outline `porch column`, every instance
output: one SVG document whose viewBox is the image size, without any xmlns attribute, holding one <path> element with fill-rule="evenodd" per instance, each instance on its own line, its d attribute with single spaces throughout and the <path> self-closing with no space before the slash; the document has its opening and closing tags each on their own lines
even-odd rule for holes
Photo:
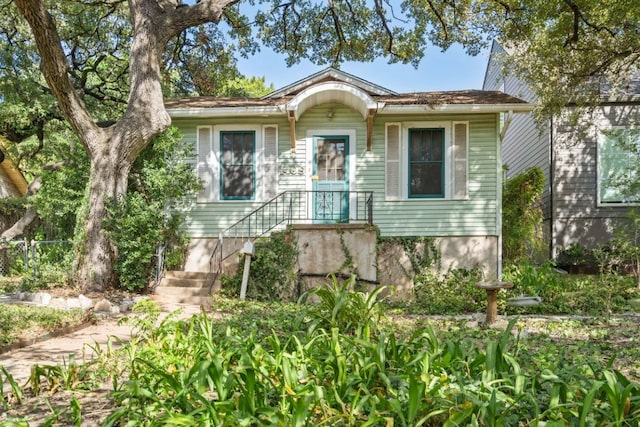
<svg viewBox="0 0 640 427">
<path fill-rule="evenodd" d="M 290 135 L 291 151 L 295 153 L 296 145 L 296 125 L 295 110 L 288 110 L 288 118 L 290 126 Z"/>
<path fill-rule="evenodd" d="M 368 109 L 368 111 L 366 119 L 367 128 L 366 139 L 366 146 L 367 151 L 371 151 L 372 149 L 372 137 L 373 123 L 373 119 L 376 113 L 376 109 Z"/>
</svg>

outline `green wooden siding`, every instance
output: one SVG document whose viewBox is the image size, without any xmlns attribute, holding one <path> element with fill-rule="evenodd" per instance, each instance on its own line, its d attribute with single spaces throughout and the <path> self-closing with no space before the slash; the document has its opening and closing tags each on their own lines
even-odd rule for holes
<svg viewBox="0 0 640 427">
<path fill-rule="evenodd" d="M 372 151 L 366 152 L 366 123 L 358 113 L 340 104 L 323 104 L 310 109 L 301 117 L 296 126 L 297 145 L 295 154 L 290 151 L 290 130 L 284 114 L 281 118 L 262 117 L 235 119 L 174 119 L 174 125 L 180 128 L 188 141 L 196 141 L 196 126 L 243 123 L 278 124 L 279 178 L 278 191 L 307 190 L 307 181 L 310 174 L 305 143 L 308 130 L 354 129 L 357 137 L 349 144 L 355 144 L 355 179 L 350 188 L 355 191 L 374 191 L 374 221 L 383 236 L 481 236 L 498 234 L 497 221 L 498 164 L 496 143 L 497 139 L 497 118 L 496 114 L 460 115 L 428 115 L 420 116 L 380 115 L 375 117 L 372 138 Z M 405 121 L 469 121 L 469 163 L 468 200 L 424 199 L 385 201 L 385 123 Z M 197 203 L 193 200 L 185 203 L 188 214 L 186 226 L 191 237 L 216 237 L 220 231 L 261 205 L 259 201 L 230 201 L 210 203 Z M 329 107 L 334 111 L 333 119 L 326 118 Z"/>
</svg>

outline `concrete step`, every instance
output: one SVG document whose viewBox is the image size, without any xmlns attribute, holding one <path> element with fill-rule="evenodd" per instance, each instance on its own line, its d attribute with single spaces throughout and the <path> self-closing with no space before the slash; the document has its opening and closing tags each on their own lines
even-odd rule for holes
<svg viewBox="0 0 640 427">
<path fill-rule="evenodd" d="M 203 280 L 204 281 L 208 280 L 209 274 L 208 272 L 183 271 L 182 271 L 165 271 L 164 278 L 177 279 Z"/>
<path fill-rule="evenodd" d="M 157 287 L 155 293 L 156 295 L 177 296 L 210 296 L 211 294 L 208 287 L 202 287 L 174 286 L 164 286 L 160 287 Z"/>
<path fill-rule="evenodd" d="M 209 280 L 195 279 L 179 278 L 164 277 L 159 284 L 158 288 L 174 287 L 181 288 L 185 287 L 198 288 L 208 288 L 209 284 Z"/>
<path fill-rule="evenodd" d="M 204 272 L 168 271 L 160 283 L 155 290 L 155 294 L 151 296 L 151 299 L 157 302 L 162 307 L 178 307 L 181 305 L 202 306 L 208 309 L 212 307 L 213 300 L 211 295 L 220 292 L 220 280 L 216 281 L 210 290 L 209 274 Z"/>
<path fill-rule="evenodd" d="M 209 287 L 209 274 L 205 272 L 174 271 L 167 271 L 158 286 L 159 287 Z"/>
<path fill-rule="evenodd" d="M 171 311 L 185 307 L 201 306 L 207 309 L 212 309 L 213 299 L 209 296 L 169 295 L 160 295 L 156 294 L 150 296 L 150 299 L 158 303 L 158 304 L 163 310 Z"/>
</svg>

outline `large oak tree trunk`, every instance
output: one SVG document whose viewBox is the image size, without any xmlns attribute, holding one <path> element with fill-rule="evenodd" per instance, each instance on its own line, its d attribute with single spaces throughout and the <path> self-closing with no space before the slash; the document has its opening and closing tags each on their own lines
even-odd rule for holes
<svg viewBox="0 0 640 427">
<path fill-rule="evenodd" d="M 104 232 L 103 221 L 107 214 L 106 206 L 109 201 L 125 196 L 127 179 L 132 162 L 121 158 L 114 148 L 120 145 L 117 141 L 109 141 L 104 151 L 99 152 L 91 158 L 88 211 L 82 242 L 76 249 L 75 268 L 77 282 L 83 289 L 100 291 L 118 284 L 118 278 L 114 269 L 117 259 L 117 249 L 109 238 Z"/>
<path fill-rule="evenodd" d="M 46 80 L 57 100 L 63 114 L 89 154 L 91 164 L 89 205 L 84 242 L 76 250 L 76 279 L 84 289 L 104 290 L 117 283 L 117 276 L 114 270 L 117 254 L 116 248 L 104 233 L 103 224 L 108 200 L 125 194 L 128 174 L 133 161 L 153 137 L 166 130 L 170 124 L 170 119 L 164 108 L 161 84 L 161 72 L 162 54 L 169 40 L 186 28 L 206 22 L 219 22 L 225 9 L 237 0 L 201 0 L 191 7 L 182 7 L 177 0 L 128 0 L 133 32 L 129 61 L 130 91 L 126 110 L 116 124 L 106 129 L 101 128 L 95 123 L 69 77 L 67 60 L 54 19 L 43 0 L 15 0 L 16 5 L 30 25 L 41 59 L 41 67 Z"/>
</svg>

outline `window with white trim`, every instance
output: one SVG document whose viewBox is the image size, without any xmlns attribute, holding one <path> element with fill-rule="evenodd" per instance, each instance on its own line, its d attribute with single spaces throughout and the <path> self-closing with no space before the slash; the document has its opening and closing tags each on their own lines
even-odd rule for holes
<svg viewBox="0 0 640 427">
<path fill-rule="evenodd" d="M 468 122 L 451 122 L 419 122 L 387 123 L 385 133 L 386 139 L 385 148 L 386 163 L 385 168 L 385 200 L 399 200 L 432 198 L 439 199 L 463 199 L 467 197 L 468 161 Z"/>
<path fill-rule="evenodd" d="M 220 131 L 220 194 L 222 200 L 246 200 L 255 198 L 255 169 L 256 145 L 255 131 Z"/>
<path fill-rule="evenodd" d="M 597 157 L 598 167 L 598 203 L 603 204 L 627 204 L 640 202 L 640 183 L 638 179 L 638 169 L 640 165 L 640 128 L 613 128 L 615 129 L 602 130 L 599 135 Z"/>
<path fill-rule="evenodd" d="M 408 142 L 409 146 L 408 153 L 408 196 L 411 198 L 417 198 L 444 197 L 444 169 L 444 128 L 413 128 L 408 130 Z"/>
<path fill-rule="evenodd" d="M 277 167 L 278 153 L 277 143 L 278 137 L 278 129 L 276 125 L 221 125 L 217 126 L 197 126 L 197 172 L 204 186 L 197 196 L 197 202 L 232 201 L 242 201 L 251 200 L 266 201 L 277 195 L 278 177 Z"/>
</svg>

